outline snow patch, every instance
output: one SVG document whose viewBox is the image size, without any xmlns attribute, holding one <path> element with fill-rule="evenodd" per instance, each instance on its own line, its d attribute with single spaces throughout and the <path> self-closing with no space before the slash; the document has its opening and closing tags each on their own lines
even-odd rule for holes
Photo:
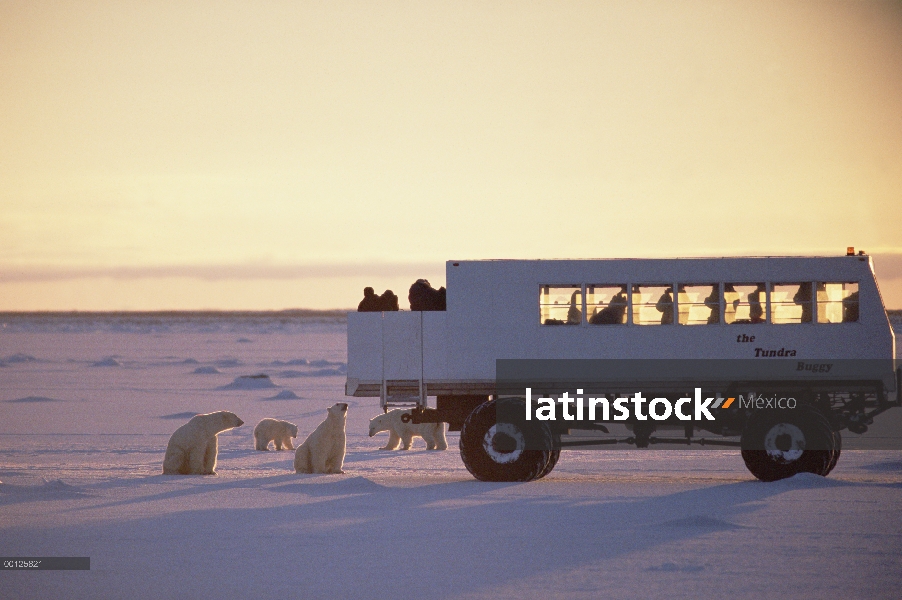
<svg viewBox="0 0 902 600">
<path fill-rule="evenodd" d="M 726 530 L 741 529 L 745 527 L 715 518 L 703 515 L 693 515 L 691 516 L 672 520 L 662 523 L 663 526 L 677 528 L 693 528 L 715 530 Z"/>
<path fill-rule="evenodd" d="M 114 358 L 112 357 L 107 357 L 99 361 L 92 363 L 91 367 L 118 367 L 123 365 Z"/>
<path fill-rule="evenodd" d="M 304 371 L 296 370 L 288 370 L 278 373 L 278 376 L 284 378 L 320 377 L 333 376 L 342 376 L 346 375 L 346 367 L 342 366 L 337 368 L 328 368 Z"/>
<path fill-rule="evenodd" d="M 238 376 L 232 383 L 216 388 L 222 390 L 249 390 L 273 388 L 277 387 L 266 374 L 258 374 L 254 375 Z"/>
<path fill-rule="evenodd" d="M 271 366 L 305 366 L 309 364 L 309 361 L 306 359 L 293 359 L 288 361 L 276 360 L 270 362 Z"/>
<path fill-rule="evenodd" d="M 39 360 L 32 355 L 21 353 L 17 353 L 1 359 L 3 363 L 23 363 L 36 362 Z"/>
<path fill-rule="evenodd" d="M 788 487 L 799 489 L 826 487 L 832 487 L 846 485 L 846 482 L 835 480 L 831 480 L 824 476 L 812 473 L 805 472 L 796 474 L 791 477 L 767 484 L 770 485 L 782 485 Z"/>
<path fill-rule="evenodd" d="M 264 398 L 266 400 L 286 400 L 301 399 L 293 391 L 289 390 L 283 390 L 275 395 L 270 397 Z"/>
<path fill-rule="evenodd" d="M 645 569 L 648 571 L 671 572 L 698 572 L 704 570 L 704 567 L 700 565 L 678 565 L 670 561 L 659 566 L 652 566 Z"/>
<path fill-rule="evenodd" d="M 47 397 L 37 396 L 30 396 L 21 398 L 8 400 L 6 402 L 17 403 L 31 403 L 54 402 L 62 402 L 62 400 Z"/>
<path fill-rule="evenodd" d="M 344 366 L 345 363 L 326 360 L 315 360 L 308 363 L 311 366 L 315 367 L 338 366 Z"/>
<path fill-rule="evenodd" d="M 281 486 L 268 488 L 272 491 L 300 493 L 310 496 L 320 497 L 371 494 L 390 490 L 386 487 L 361 476 L 334 478 L 321 475 L 312 475 L 304 478 L 301 482 L 288 484 Z"/>
<path fill-rule="evenodd" d="M 203 367 L 199 367 L 194 370 L 192 374 L 221 374 L 222 372 L 214 366 L 205 366 Z"/>
<path fill-rule="evenodd" d="M 28 485 L 0 483 L 0 493 L 5 494 L 18 494 L 27 495 L 39 499 L 43 498 L 50 499 L 80 498 L 92 495 L 85 492 L 80 488 L 66 483 L 59 479 L 49 481 L 42 478 L 42 483 L 38 485 Z"/>
<path fill-rule="evenodd" d="M 868 471 L 877 472 L 895 472 L 902 471 L 902 461 L 886 461 L 867 465 L 860 468 Z"/>
</svg>

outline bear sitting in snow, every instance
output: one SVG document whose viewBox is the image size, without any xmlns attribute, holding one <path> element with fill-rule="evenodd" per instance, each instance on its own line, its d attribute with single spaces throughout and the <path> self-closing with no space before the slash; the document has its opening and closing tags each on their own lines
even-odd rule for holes
<svg viewBox="0 0 902 600">
<path fill-rule="evenodd" d="M 397 409 L 375 417 L 370 420 L 369 434 L 371 438 L 377 433 L 384 431 L 389 431 L 389 439 L 387 445 L 380 449 L 391 450 L 396 449 L 400 440 L 403 450 L 409 450 L 413 436 L 422 437 L 426 443 L 429 450 L 446 450 L 447 446 L 444 423 L 430 423 L 414 424 L 410 422 L 405 423 L 402 419 L 403 415 L 412 413 L 409 409 Z"/>
<path fill-rule="evenodd" d="M 218 450 L 218 433 L 245 424 L 242 420 L 233 413 L 225 410 L 211 413 L 196 415 L 173 433 L 168 443 L 163 464 L 163 474 L 215 474 L 215 469 Z"/>
<path fill-rule="evenodd" d="M 297 473 L 344 473 L 342 467 L 346 449 L 346 423 L 348 403 L 337 403 L 328 409 L 326 418 L 307 438 L 296 450 L 294 462 L 294 467 Z"/>
<path fill-rule="evenodd" d="M 290 438 L 298 437 L 298 429 L 296 425 L 286 421 L 269 418 L 265 418 L 258 423 L 254 429 L 255 449 L 261 451 L 267 451 L 269 443 L 273 442 L 276 450 L 278 451 L 284 448 L 288 450 L 295 450 Z"/>
</svg>

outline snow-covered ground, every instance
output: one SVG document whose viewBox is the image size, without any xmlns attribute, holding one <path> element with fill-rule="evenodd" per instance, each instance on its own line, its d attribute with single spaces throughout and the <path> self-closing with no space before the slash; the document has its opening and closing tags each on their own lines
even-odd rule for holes
<svg viewBox="0 0 902 600">
<path fill-rule="evenodd" d="M 91 571 L 0 571 L 0 598 L 515 598 L 684 597 L 897 598 L 902 590 L 902 451 L 845 451 L 830 478 L 805 475 L 770 484 L 753 480 L 736 450 L 567 450 L 548 478 L 527 484 L 492 484 L 475 481 L 461 464 L 454 432 L 447 452 L 428 452 L 419 438 L 410 452 L 379 451 L 388 434 L 368 438 L 367 421 L 379 412 L 377 399 L 344 398 L 345 325 L 327 320 L 284 327 L 205 327 L 193 324 L 165 327 L 8 328 L 0 330 L 0 546 L 1 556 L 89 556 Z M 301 441 L 323 418 L 326 408 L 336 401 L 350 402 L 346 475 L 296 475 L 291 467 L 293 452 L 254 452 L 252 426 L 266 416 L 298 423 Z M 169 435 L 196 412 L 233 410 L 247 425 L 221 435 L 217 477 L 163 476 L 159 471 Z M 240 379 L 260 373 L 270 378 Z"/>
</svg>

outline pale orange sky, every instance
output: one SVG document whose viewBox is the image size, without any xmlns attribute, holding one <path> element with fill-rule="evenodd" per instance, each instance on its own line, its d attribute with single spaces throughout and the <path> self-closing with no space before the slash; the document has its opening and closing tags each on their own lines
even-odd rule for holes
<svg viewBox="0 0 902 600">
<path fill-rule="evenodd" d="M 0 310 L 227 309 L 335 308 L 355 306 L 365 285 L 405 294 L 410 283 L 420 275 L 442 285 L 446 259 L 653 256 L 842 254 L 849 245 L 875 253 L 878 278 L 888 307 L 902 307 L 902 2 L 93 2 L 28 2 L 0 3 Z"/>
</svg>

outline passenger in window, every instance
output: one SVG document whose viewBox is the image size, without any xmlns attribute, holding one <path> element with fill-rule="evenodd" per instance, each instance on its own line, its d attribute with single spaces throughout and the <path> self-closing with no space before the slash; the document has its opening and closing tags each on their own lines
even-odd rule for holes
<svg viewBox="0 0 902 600">
<path fill-rule="evenodd" d="M 614 322 L 620 324 L 625 323 L 625 316 L 628 304 L 627 297 L 627 288 L 624 284 L 618 293 L 614 296 L 612 298 L 607 309 L 610 309 Z"/>
<path fill-rule="evenodd" d="M 806 282 L 807 283 L 802 283 L 793 298 L 793 302 L 801 306 L 802 310 L 800 322 L 803 323 L 810 323 L 812 319 L 812 303 L 811 284 Z"/>
<path fill-rule="evenodd" d="M 710 294 L 704 301 L 705 306 L 710 309 L 710 313 L 707 319 L 707 324 L 716 324 L 720 322 L 720 301 L 718 285 L 714 285 Z"/>
<path fill-rule="evenodd" d="M 625 321 L 624 317 L 626 312 L 627 307 L 626 286 L 621 286 L 621 290 L 614 296 L 606 307 L 592 316 L 589 320 L 589 324 L 623 324 Z"/>
<path fill-rule="evenodd" d="M 736 314 L 740 300 L 739 294 L 735 289 L 734 285 L 729 283 L 724 285 L 725 317 L 725 322 L 730 323 L 734 322 L 736 319 Z"/>
<path fill-rule="evenodd" d="M 581 307 L 578 307 L 578 297 L 581 291 L 577 290 L 572 293 L 570 303 L 570 307 L 568 311 L 567 320 L 568 325 L 581 324 Z"/>
<path fill-rule="evenodd" d="M 855 291 L 847 297 L 842 300 L 843 322 L 857 322 L 859 319 L 859 292 Z"/>
<path fill-rule="evenodd" d="M 672 297 L 673 287 L 667 287 L 655 306 L 658 311 L 662 313 L 661 324 L 673 324 L 673 299 Z"/>
<path fill-rule="evenodd" d="M 766 296 L 766 287 L 763 283 L 757 285 L 755 291 L 748 295 L 749 307 L 749 318 L 751 323 L 761 323 L 765 321 L 764 316 L 764 304 L 762 296 Z M 809 319 L 810 317 L 810 308 L 809 310 Z"/>
</svg>

